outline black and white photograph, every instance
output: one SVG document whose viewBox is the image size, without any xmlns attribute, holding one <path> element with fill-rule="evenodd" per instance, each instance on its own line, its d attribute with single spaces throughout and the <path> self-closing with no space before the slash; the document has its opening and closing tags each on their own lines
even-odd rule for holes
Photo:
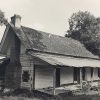
<svg viewBox="0 0 100 100">
<path fill-rule="evenodd" d="M 0 0 L 0 100 L 100 100 L 100 0 Z"/>
</svg>

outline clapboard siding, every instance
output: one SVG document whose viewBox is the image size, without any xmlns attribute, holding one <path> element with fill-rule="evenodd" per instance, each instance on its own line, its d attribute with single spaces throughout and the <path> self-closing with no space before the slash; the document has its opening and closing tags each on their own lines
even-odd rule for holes
<svg viewBox="0 0 100 100">
<path fill-rule="evenodd" d="M 91 69 L 89 68 L 85 68 L 86 70 L 85 74 L 85 78 L 87 81 L 91 81 Z"/>
<path fill-rule="evenodd" d="M 98 68 L 94 68 L 93 80 L 98 80 L 99 79 L 98 74 Z"/>
<path fill-rule="evenodd" d="M 53 87 L 53 71 L 54 69 L 50 67 L 42 67 L 44 66 L 40 67 L 39 66 L 35 68 L 35 89 L 44 88 L 49 87 Z"/>
<path fill-rule="evenodd" d="M 61 68 L 61 73 L 60 71 L 61 75 L 60 76 L 61 80 L 60 80 L 62 85 L 63 84 L 73 83 L 73 68 L 71 67 L 67 67 L 65 68 Z"/>
</svg>

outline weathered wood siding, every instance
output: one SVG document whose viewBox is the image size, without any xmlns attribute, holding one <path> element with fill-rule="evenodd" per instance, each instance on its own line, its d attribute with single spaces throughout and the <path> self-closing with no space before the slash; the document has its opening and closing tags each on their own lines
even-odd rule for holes
<svg viewBox="0 0 100 100">
<path fill-rule="evenodd" d="M 98 80 L 99 79 L 98 74 L 98 68 L 93 68 L 93 76 L 91 78 L 91 69 L 89 68 L 84 68 L 86 69 L 85 78 L 87 81 L 96 80 Z"/>
<path fill-rule="evenodd" d="M 26 49 L 25 51 L 25 48 L 23 44 L 21 44 L 21 48 L 20 57 L 20 61 L 22 68 L 21 81 L 21 87 L 25 87 L 30 89 L 35 88 L 34 82 L 35 84 L 35 79 L 37 79 L 36 75 L 34 80 L 34 69 L 36 69 L 35 65 L 49 65 L 47 63 L 37 58 L 31 56 L 25 53 Z M 23 82 L 22 78 L 23 72 L 24 71 L 28 71 L 30 75 L 30 78 L 28 82 Z M 41 74 L 40 73 L 40 75 L 41 75 Z M 38 80 L 38 82 L 39 82 L 39 81 Z"/>
<path fill-rule="evenodd" d="M 85 78 L 87 81 L 91 81 L 91 68 L 85 68 L 86 72 L 85 73 Z"/>
<path fill-rule="evenodd" d="M 98 80 L 99 79 L 98 74 L 98 68 L 94 68 L 93 79 L 94 80 Z"/>
<path fill-rule="evenodd" d="M 65 68 L 61 68 L 61 73 L 60 71 L 61 75 L 60 77 L 61 79 L 61 84 L 64 84 L 73 83 L 73 68 L 71 67 L 67 67 Z"/>
<path fill-rule="evenodd" d="M 24 54 L 20 56 L 20 60 L 22 68 L 21 77 L 21 87 L 22 87 L 31 88 L 29 89 L 33 88 L 33 70 L 34 68 L 33 61 L 32 57 L 29 56 L 25 54 Z M 28 71 L 30 76 L 29 81 L 27 82 L 23 82 L 22 78 L 23 72 L 24 71 Z"/>
<path fill-rule="evenodd" d="M 53 67 L 48 66 L 49 64 L 43 61 L 38 58 L 28 55 L 25 53 L 25 49 L 23 45 L 21 45 L 21 49 L 20 60 L 22 68 L 22 75 L 24 70 L 29 71 L 30 77 L 29 81 L 27 82 L 23 82 L 21 79 L 21 87 L 24 87 L 32 89 L 33 88 L 38 89 L 42 88 L 51 87 L 53 86 L 53 69 L 54 71 Z M 66 84 L 73 83 L 74 79 L 73 80 L 74 76 L 73 78 L 74 74 L 73 76 L 74 72 L 73 74 L 74 68 L 72 67 L 62 67 L 60 70 L 60 85 L 62 84 Z M 85 79 L 89 81 L 91 80 L 91 73 L 90 68 L 86 68 L 86 70 Z M 97 72 L 95 69 L 94 74 L 94 80 L 98 79 L 97 78 Z M 35 69 L 35 80 L 34 77 L 34 67 Z"/>
<path fill-rule="evenodd" d="M 34 66 L 32 57 L 28 55 L 27 56 L 25 52 L 26 50 L 23 44 L 21 42 L 21 47 L 20 58 L 20 62 L 22 67 L 21 76 L 21 87 L 29 88 L 29 89 L 33 88 L 33 70 Z M 29 80 L 28 82 L 23 82 L 22 76 L 24 71 L 28 71 L 30 75 Z"/>
<path fill-rule="evenodd" d="M 46 66 L 48 67 L 39 66 L 41 67 L 36 67 L 35 70 L 35 87 L 36 89 L 49 87 L 53 87 L 53 71 L 54 69 L 50 67 Z"/>
</svg>

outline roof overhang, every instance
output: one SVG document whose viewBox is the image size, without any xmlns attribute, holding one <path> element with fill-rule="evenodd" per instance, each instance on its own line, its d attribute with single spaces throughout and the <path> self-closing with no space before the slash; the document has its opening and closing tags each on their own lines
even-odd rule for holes
<svg viewBox="0 0 100 100">
<path fill-rule="evenodd" d="M 92 67 L 97 68 L 95 67 L 100 67 L 100 60 L 98 59 L 85 58 L 77 57 L 68 56 L 62 55 L 53 54 L 40 52 L 31 52 L 33 51 L 27 53 L 30 54 L 30 55 L 38 58 L 52 65 L 59 65 L 60 67 L 64 66 L 65 67 Z"/>
</svg>

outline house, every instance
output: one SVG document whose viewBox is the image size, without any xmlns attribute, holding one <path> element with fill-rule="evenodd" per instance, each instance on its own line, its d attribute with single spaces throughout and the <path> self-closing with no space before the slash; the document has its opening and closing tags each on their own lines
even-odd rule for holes
<svg viewBox="0 0 100 100">
<path fill-rule="evenodd" d="M 39 89 L 43 88 L 52 87 L 55 89 L 56 87 L 60 87 L 62 84 L 66 84 L 79 83 L 83 80 L 91 81 L 92 80 L 94 81 L 99 79 L 100 75 L 100 60 L 98 56 L 94 55 L 84 47 L 84 45 L 79 42 L 79 41 L 71 39 L 72 38 L 63 37 L 43 32 L 33 29 L 23 26 L 21 26 L 21 17 L 18 15 L 14 15 L 11 19 L 11 23 L 7 23 L 9 24 L 7 25 L 1 42 L 1 46 L 0 50 L 1 54 L 5 55 L 8 60 L 9 58 L 9 63 L 5 64 L 5 66 L 4 83 L 5 87 L 15 89 L 21 87 L 31 89 Z"/>
<path fill-rule="evenodd" d="M 7 64 L 8 66 L 8 64 L 10 60 L 11 59 L 7 58 L 1 56 L 0 59 L 0 89 L 3 85 L 4 87 L 4 82 L 5 70 Z"/>
</svg>

